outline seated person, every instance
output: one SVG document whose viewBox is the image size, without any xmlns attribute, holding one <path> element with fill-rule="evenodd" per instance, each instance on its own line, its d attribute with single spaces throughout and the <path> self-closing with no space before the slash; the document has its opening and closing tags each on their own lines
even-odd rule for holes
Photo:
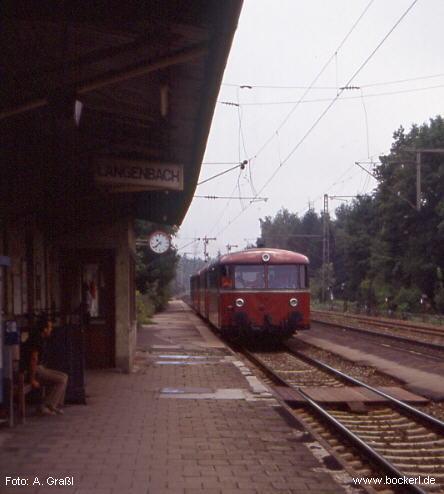
<svg viewBox="0 0 444 494">
<path fill-rule="evenodd" d="M 50 415 L 63 414 L 61 408 L 64 403 L 66 389 L 68 378 L 67 374 L 46 367 L 47 355 L 47 343 L 53 329 L 52 322 L 46 316 L 42 316 L 38 321 L 25 344 L 25 349 L 29 374 L 29 381 L 33 389 L 37 389 L 44 385 L 48 387 L 48 391 L 41 406 L 40 411 L 43 415 Z"/>
</svg>

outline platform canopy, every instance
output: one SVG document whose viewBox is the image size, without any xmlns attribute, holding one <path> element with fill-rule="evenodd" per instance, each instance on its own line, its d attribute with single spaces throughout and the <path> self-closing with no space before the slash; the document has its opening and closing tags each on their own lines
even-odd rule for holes
<svg viewBox="0 0 444 494">
<path fill-rule="evenodd" d="M 41 211 L 55 222 L 66 224 L 66 218 L 79 218 L 125 212 L 135 217 L 167 224 L 180 224 L 194 193 L 219 88 L 242 4 L 241 0 L 160 0 L 115 2 L 39 1 L 5 0 L 2 4 L 2 26 L 0 30 L 0 134 L 1 142 L 0 215 L 7 218 Z"/>
</svg>

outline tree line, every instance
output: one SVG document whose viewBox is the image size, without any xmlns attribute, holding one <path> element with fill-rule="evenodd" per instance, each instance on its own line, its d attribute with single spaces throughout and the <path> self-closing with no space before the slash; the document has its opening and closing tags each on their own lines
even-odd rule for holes
<svg viewBox="0 0 444 494">
<path fill-rule="evenodd" d="M 294 250 L 306 254 L 310 259 L 312 278 L 312 290 L 315 296 L 322 296 L 322 278 L 336 298 L 342 298 L 370 306 L 390 306 L 406 311 L 416 311 L 423 305 L 444 313 L 444 148 L 444 121 L 440 115 L 421 125 L 413 125 L 408 133 L 402 126 L 394 134 L 390 153 L 380 157 L 380 162 L 372 172 L 377 181 L 377 185 L 371 194 L 358 196 L 349 203 L 340 205 L 332 217 L 310 210 L 301 217 L 283 208 L 273 217 L 268 216 L 260 220 L 261 236 L 257 241 L 258 245 Z M 417 175 L 416 152 L 421 148 L 421 185 L 420 208 L 417 208 Z M 326 221 L 328 230 L 330 264 L 324 265 L 323 245 Z"/>
</svg>

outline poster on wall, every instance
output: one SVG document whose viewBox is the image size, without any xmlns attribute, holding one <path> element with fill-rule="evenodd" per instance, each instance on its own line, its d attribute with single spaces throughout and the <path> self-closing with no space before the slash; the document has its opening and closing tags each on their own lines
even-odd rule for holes
<svg viewBox="0 0 444 494">
<path fill-rule="evenodd" d="M 99 317 L 99 289 L 98 291 L 99 283 L 99 264 L 85 264 L 83 268 L 82 287 L 83 295 L 86 299 L 85 301 L 87 305 L 89 313 L 91 317 Z"/>
</svg>

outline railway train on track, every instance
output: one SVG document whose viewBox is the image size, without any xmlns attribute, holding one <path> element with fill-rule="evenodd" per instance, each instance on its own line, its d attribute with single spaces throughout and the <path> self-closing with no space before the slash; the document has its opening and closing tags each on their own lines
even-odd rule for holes
<svg viewBox="0 0 444 494">
<path fill-rule="evenodd" d="M 298 330 L 305 330 L 310 328 L 310 297 L 308 273 L 309 258 L 301 254 L 285 250 L 266 248 L 256 248 L 224 255 L 192 276 L 190 280 L 191 304 L 194 310 L 210 323 L 225 336 L 233 338 L 263 335 L 270 336 L 280 339 L 288 338 Z"/>
</svg>

